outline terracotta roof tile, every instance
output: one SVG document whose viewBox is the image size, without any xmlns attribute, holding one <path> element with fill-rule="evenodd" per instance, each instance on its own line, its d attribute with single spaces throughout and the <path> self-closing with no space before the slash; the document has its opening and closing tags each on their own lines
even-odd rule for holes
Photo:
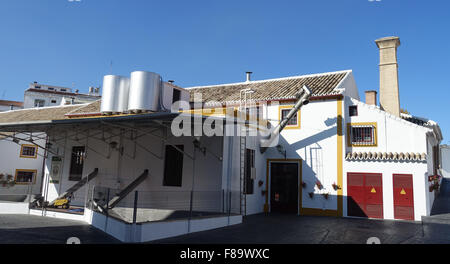
<svg viewBox="0 0 450 264">
<path fill-rule="evenodd" d="M 81 107 L 85 107 L 88 105 L 71 105 L 69 106 L 49 107 L 35 108 L 25 109 L 13 111 L 4 112 L 0 113 L 0 124 L 15 123 L 35 121 L 41 121 L 60 120 L 68 118 L 65 115 L 69 112 L 79 109 Z"/>
<path fill-rule="evenodd" d="M 217 101 L 221 103 L 232 102 L 236 102 L 240 100 L 240 91 L 244 89 L 252 89 L 254 92 L 252 96 L 253 99 L 262 101 L 282 99 L 293 99 L 299 89 L 305 85 L 310 88 L 314 96 L 322 96 L 340 94 L 340 92 L 335 89 L 338 85 L 345 77 L 349 71 L 342 72 L 328 73 L 321 74 L 300 76 L 277 79 L 230 84 L 196 87 L 187 88 L 191 95 L 191 100 L 192 102 L 194 93 L 201 93 L 203 102 Z"/>
</svg>

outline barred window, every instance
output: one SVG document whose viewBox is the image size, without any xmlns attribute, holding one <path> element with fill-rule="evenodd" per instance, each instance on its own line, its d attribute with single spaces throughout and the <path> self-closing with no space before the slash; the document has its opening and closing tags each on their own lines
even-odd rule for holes
<svg viewBox="0 0 450 264">
<path fill-rule="evenodd" d="M 25 158 L 36 158 L 37 154 L 37 147 L 35 146 L 26 145 L 22 145 L 20 155 L 20 157 Z"/>
<path fill-rule="evenodd" d="M 376 144 L 375 139 L 375 127 L 373 126 L 351 126 L 351 132 L 350 130 L 351 136 L 351 144 L 354 145 L 365 145 L 369 146 L 374 145 Z"/>
<path fill-rule="evenodd" d="M 34 170 L 16 170 L 16 174 L 15 181 L 17 184 L 30 184 L 34 182 L 36 174 L 36 171 Z"/>
<path fill-rule="evenodd" d="M 297 114 L 299 113 L 295 113 L 293 117 L 288 121 L 287 126 L 297 126 L 298 124 L 298 119 Z M 281 119 L 284 120 L 292 109 L 282 109 L 281 112 Z"/>
</svg>

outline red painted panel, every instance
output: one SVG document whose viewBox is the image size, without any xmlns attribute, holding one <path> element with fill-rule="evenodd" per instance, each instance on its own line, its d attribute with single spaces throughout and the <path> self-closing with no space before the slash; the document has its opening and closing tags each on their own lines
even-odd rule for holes
<svg viewBox="0 0 450 264">
<path fill-rule="evenodd" d="M 394 215 L 395 219 L 414 220 L 414 210 L 413 187 L 413 175 L 395 174 L 393 176 L 393 182 L 394 204 Z"/>
<path fill-rule="evenodd" d="M 348 197 L 347 201 L 348 209 L 348 215 L 375 218 L 383 218 L 383 197 L 382 178 L 382 174 L 362 173 L 348 173 Z"/>
<path fill-rule="evenodd" d="M 382 174 L 365 174 L 365 195 L 366 213 L 368 217 L 373 218 L 383 218 L 383 197 L 382 178 Z"/>
</svg>

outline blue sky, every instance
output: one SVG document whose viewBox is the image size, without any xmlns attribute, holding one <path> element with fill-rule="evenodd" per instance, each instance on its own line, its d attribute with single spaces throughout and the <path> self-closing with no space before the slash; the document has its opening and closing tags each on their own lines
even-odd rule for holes
<svg viewBox="0 0 450 264">
<path fill-rule="evenodd" d="M 65 0 L 0 0 L 0 99 L 23 100 L 23 92 L 30 82 L 37 81 L 43 83 L 77 88 L 85 92 L 88 86 L 100 86 L 103 75 L 112 73 L 126 75 L 135 70 L 147 70 L 160 73 L 165 80 L 172 79 L 180 86 L 189 86 L 237 82 L 245 80 L 245 71 L 254 71 L 253 79 L 277 78 L 295 75 L 353 69 L 362 99 L 364 90 L 379 89 L 378 61 L 378 52 L 374 40 L 381 37 L 395 35 L 400 36 L 402 44 L 399 49 L 399 69 L 401 105 L 413 114 L 430 118 L 439 122 L 445 136 L 444 143 L 450 143 L 450 123 L 447 117 L 447 106 L 450 96 L 450 2 L 442 0 L 382 0 L 376 3 L 365 0 L 319 0 L 267 1 L 201 0 L 179 1 L 121 0 L 82 0 L 76 3 Z"/>
</svg>

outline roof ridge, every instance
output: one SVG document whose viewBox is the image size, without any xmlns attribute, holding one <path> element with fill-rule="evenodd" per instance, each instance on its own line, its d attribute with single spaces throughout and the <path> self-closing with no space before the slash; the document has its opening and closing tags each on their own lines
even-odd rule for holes
<svg viewBox="0 0 450 264">
<path fill-rule="evenodd" d="M 191 89 L 195 89 L 212 88 L 222 86 L 227 86 L 242 85 L 260 83 L 275 81 L 281 81 L 295 79 L 307 78 L 316 77 L 335 74 L 348 73 L 352 72 L 351 68 L 348 70 L 344 70 L 331 72 L 319 73 L 312 74 L 300 75 L 285 77 L 269 79 L 260 80 L 245 82 L 247 81 L 235 83 L 229 83 L 212 85 L 198 86 L 186 87 L 185 89 L 189 90 Z"/>
<path fill-rule="evenodd" d="M 8 111 L 0 112 L 0 116 L 2 114 L 14 112 L 27 111 L 35 111 L 48 109 L 52 109 L 68 107 L 80 106 L 81 104 L 79 105 L 63 105 L 53 106 L 39 107 L 27 108 L 12 110 Z M 82 105 L 86 105 L 88 104 L 84 104 Z"/>
</svg>

